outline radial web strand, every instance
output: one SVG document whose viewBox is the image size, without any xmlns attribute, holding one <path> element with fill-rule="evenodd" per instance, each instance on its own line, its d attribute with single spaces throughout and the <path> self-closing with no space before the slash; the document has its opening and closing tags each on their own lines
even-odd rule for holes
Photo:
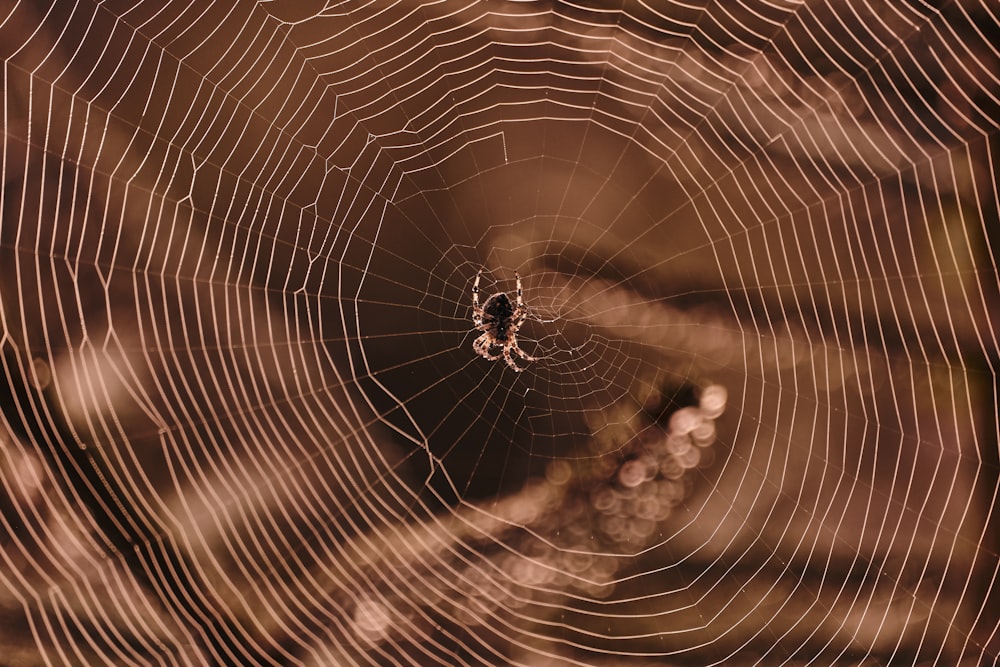
<svg viewBox="0 0 1000 667">
<path fill-rule="evenodd" d="M 1000 659 L 1000 553 L 997 373 L 1000 297 L 997 163 L 1000 116 L 1000 14 L 992 2 L 712 2 L 449 0 L 154 2 L 33 1 L 0 9 L 3 92 L 2 194 L 0 198 L 0 522 L 0 644 L 10 665 L 990 665 Z"/>
</svg>

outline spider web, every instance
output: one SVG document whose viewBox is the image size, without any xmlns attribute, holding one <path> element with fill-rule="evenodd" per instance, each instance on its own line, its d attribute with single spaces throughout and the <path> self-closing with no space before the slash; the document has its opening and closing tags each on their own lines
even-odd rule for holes
<svg viewBox="0 0 1000 667">
<path fill-rule="evenodd" d="M 998 16 L 991 2 L 520 2 L 472 1 L 270 2 L 17 2 L 0 10 L 4 89 L 0 259 L 3 430 L 0 434 L 0 634 L 9 664 L 312 665 L 351 664 L 682 665 L 731 664 L 992 664 L 1000 653 L 998 559 L 997 230 Z M 523 284 L 528 316 L 516 332 L 522 373 L 473 352 L 472 285 L 481 271 L 481 300 Z"/>
</svg>

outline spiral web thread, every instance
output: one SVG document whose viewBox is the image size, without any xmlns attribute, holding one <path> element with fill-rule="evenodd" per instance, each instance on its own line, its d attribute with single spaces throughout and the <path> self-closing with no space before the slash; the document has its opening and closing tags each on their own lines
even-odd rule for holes
<svg viewBox="0 0 1000 667">
<path fill-rule="evenodd" d="M 0 643 L 10 664 L 311 665 L 356 664 L 676 665 L 735 664 L 992 664 L 1000 653 L 998 559 L 997 242 L 998 13 L 992 3 L 764 2 L 271 2 L 16 2 L 0 11 L 4 90 L 0 258 L 3 430 L 0 434 Z M 481 302 L 522 282 L 527 315 L 516 333 L 519 371 L 475 353 L 472 286 L 479 274 Z"/>
</svg>

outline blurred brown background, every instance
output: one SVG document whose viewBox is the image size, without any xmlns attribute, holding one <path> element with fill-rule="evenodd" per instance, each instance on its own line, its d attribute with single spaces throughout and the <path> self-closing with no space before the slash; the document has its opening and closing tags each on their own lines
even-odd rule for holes
<svg viewBox="0 0 1000 667">
<path fill-rule="evenodd" d="M 644 3 L 490 3 L 206 3 L 199 5 L 16 3 L 0 13 L 5 99 L 0 282 L 4 372 L 2 627 L 10 664 L 708 664 L 987 664 L 996 657 L 997 326 L 996 211 L 997 50 L 995 9 L 962 1 L 933 8 L 861 3 L 649 6 Z M 523 347 L 541 359 L 517 375 L 472 353 L 471 282 L 482 269 L 484 294 L 511 290 L 518 270 L 532 315 L 520 333 Z M 714 435 L 689 466 L 673 443 L 679 409 L 702 409 L 706 387 L 725 388 L 725 412 L 704 421 Z M 651 461 L 650 472 L 632 487 L 628 471 Z"/>
</svg>

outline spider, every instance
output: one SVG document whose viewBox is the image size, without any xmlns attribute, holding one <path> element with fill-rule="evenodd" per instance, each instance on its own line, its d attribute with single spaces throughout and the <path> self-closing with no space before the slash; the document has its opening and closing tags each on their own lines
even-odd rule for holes
<svg viewBox="0 0 1000 667">
<path fill-rule="evenodd" d="M 482 270 L 477 275 L 472 288 L 473 312 L 473 322 L 476 329 L 484 333 L 473 342 L 473 348 L 476 353 L 493 362 L 503 357 L 507 365 L 516 372 L 521 372 L 525 369 L 517 366 L 512 356 L 512 351 L 526 361 L 537 361 L 536 357 L 530 356 L 518 346 L 517 333 L 527 317 L 528 309 L 523 302 L 523 292 L 520 276 L 515 271 L 516 285 L 516 303 L 512 302 L 505 292 L 499 292 L 489 297 L 481 307 L 479 303 L 479 286 Z M 494 354 L 490 352 L 499 347 L 501 352 Z"/>
</svg>

